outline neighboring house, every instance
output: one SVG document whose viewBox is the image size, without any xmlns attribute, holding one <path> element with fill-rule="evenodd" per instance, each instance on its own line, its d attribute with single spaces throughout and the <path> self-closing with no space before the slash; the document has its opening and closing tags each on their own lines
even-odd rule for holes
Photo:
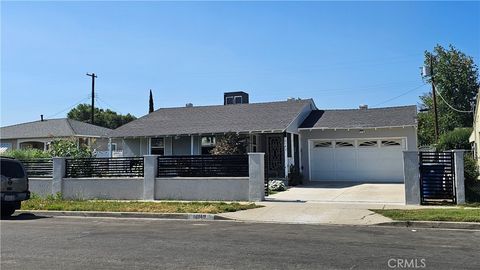
<svg viewBox="0 0 480 270">
<path fill-rule="evenodd" d="M 90 146 L 92 150 L 99 152 L 104 152 L 108 151 L 108 144 L 109 140 L 106 135 L 111 129 L 106 128 L 78 121 L 70 119 L 63 118 L 61 119 L 48 119 L 2 127 L 0 129 L 0 139 L 1 147 L 5 149 L 20 149 L 33 148 L 43 150 L 47 150 L 51 141 L 58 139 L 74 139 L 80 144 Z"/>
<path fill-rule="evenodd" d="M 123 139 L 123 156 L 138 156 L 150 154 L 165 155 L 197 155 L 208 154 L 215 145 L 217 139 L 230 131 L 243 136 L 247 142 L 247 152 L 265 152 L 266 173 L 269 177 L 285 178 L 291 167 L 299 169 L 307 181 L 327 181 L 332 180 L 355 181 L 384 181 L 399 182 L 403 181 L 403 150 L 417 150 L 417 139 L 416 106 L 409 106 L 368 109 L 365 105 L 359 109 L 341 110 L 319 110 L 312 99 L 290 99 L 286 101 L 248 104 L 248 93 L 240 92 L 224 93 L 224 105 L 210 106 L 194 106 L 188 103 L 186 107 L 160 109 L 113 130 L 108 136 L 114 139 Z"/>
</svg>

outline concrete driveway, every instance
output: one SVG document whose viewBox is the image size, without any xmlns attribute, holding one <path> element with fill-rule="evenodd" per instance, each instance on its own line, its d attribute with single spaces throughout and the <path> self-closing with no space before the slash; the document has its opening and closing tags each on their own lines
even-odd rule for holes
<svg viewBox="0 0 480 270">
<path fill-rule="evenodd" d="M 303 186 L 293 187 L 286 191 L 275 194 L 267 197 L 266 201 L 258 203 L 265 207 L 230 213 L 223 213 L 222 216 L 238 220 L 258 222 L 301 223 L 304 224 L 335 224 L 368 225 L 391 221 L 390 219 L 370 211 L 369 209 L 396 208 L 414 208 L 413 206 L 404 206 L 404 184 L 378 183 L 320 182 Z"/>
<path fill-rule="evenodd" d="M 286 191 L 271 195 L 267 197 L 267 201 L 279 201 L 292 202 L 296 201 L 309 202 L 351 203 L 370 203 L 393 204 L 403 205 L 405 201 L 404 183 L 370 183 L 348 182 L 314 182 L 307 185 L 293 187 Z"/>
</svg>

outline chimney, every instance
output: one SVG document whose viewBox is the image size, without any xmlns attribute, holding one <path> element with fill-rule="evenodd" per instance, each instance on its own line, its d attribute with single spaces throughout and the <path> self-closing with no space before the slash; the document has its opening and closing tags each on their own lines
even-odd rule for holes
<svg viewBox="0 0 480 270">
<path fill-rule="evenodd" d="M 241 91 L 238 91 L 234 92 L 225 92 L 224 95 L 224 105 L 243 104 L 248 104 L 249 102 L 249 94 L 245 92 Z"/>
<path fill-rule="evenodd" d="M 359 109 L 362 110 L 367 110 L 368 109 L 368 105 L 364 104 L 360 104 L 362 105 L 359 105 Z"/>
<path fill-rule="evenodd" d="M 43 114 L 39 115 L 41 116 L 41 121 L 45 121 L 44 120 Z"/>
<path fill-rule="evenodd" d="M 193 104 L 192 103 L 188 103 L 184 106 L 188 108 L 193 107 Z"/>
</svg>

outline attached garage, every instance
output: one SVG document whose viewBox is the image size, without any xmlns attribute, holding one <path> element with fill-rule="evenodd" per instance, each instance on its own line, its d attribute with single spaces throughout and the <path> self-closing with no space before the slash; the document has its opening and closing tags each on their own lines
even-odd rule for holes
<svg viewBox="0 0 480 270">
<path fill-rule="evenodd" d="M 392 138 L 370 139 L 361 138 L 363 139 L 332 139 L 310 140 L 309 145 L 310 165 L 309 163 L 311 181 L 330 181 L 334 180 L 347 181 L 370 181 L 393 182 L 403 182 L 403 152 L 406 147 L 406 138 Z"/>
<path fill-rule="evenodd" d="M 358 109 L 324 110 L 314 110 L 303 122 L 299 128 L 301 143 L 301 172 L 306 182 L 334 181 L 373 182 L 385 182 L 400 183 L 404 182 L 403 163 L 403 151 L 417 151 L 417 137 L 416 106 L 407 106 L 380 108 L 370 108 L 362 106 Z"/>
</svg>

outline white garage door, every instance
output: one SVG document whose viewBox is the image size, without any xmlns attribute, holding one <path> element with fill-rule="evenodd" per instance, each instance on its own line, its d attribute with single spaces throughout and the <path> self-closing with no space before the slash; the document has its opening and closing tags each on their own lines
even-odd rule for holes
<svg viewBox="0 0 480 270">
<path fill-rule="evenodd" d="M 402 153 L 405 149 L 405 139 L 394 139 L 386 138 L 384 139 L 360 139 L 338 140 L 320 140 L 310 141 L 310 173 L 312 181 L 345 180 L 343 181 L 372 181 L 403 182 L 403 155 Z"/>
</svg>

